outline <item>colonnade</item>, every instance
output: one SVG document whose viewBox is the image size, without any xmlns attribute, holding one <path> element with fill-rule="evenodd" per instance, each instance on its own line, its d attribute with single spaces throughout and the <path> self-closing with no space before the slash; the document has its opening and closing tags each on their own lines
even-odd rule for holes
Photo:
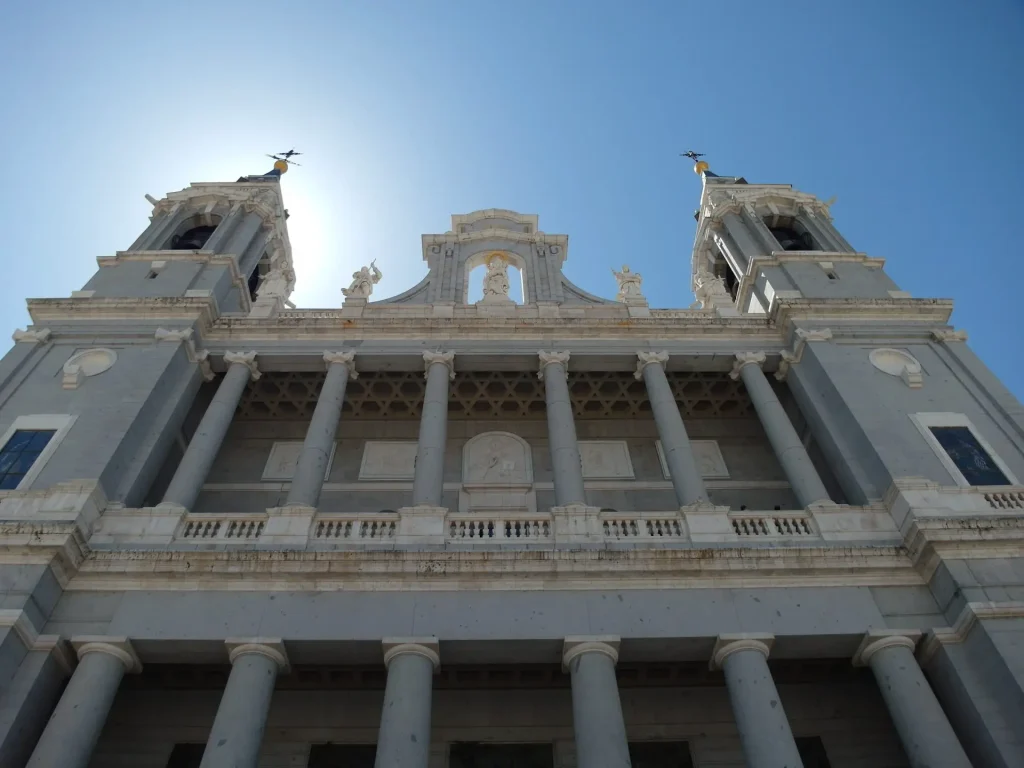
<svg viewBox="0 0 1024 768">
<path fill-rule="evenodd" d="M 248 381 L 260 377 L 255 353 L 225 353 L 228 369 L 191 440 L 163 498 L 163 503 L 192 508 L 224 439 Z M 770 443 L 802 507 L 831 500 L 805 448 L 762 369 L 765 353 L 738 353 L 730 376 L 742 379 Z M 681 507 L 708 502 L 708 496 L 692 447 L 666 373 L 669 353 L 639 351 L 635 378 L 644 381 L 674 491 Z M 356 376 L 354 352 L 324 352 L 327 375 L 307 431 L 286 502 L 288 506 L 315 507 L 320 495 L 330 451 L 335 438 L 348 381 Z M 455 379 L 454 352 L 423 352 L 426 386 L 421 416 L 411 504 L 440 507 L 443 485 L 450 382 Z M 569 351 L 541 351 L 538 374 L 544 383 L 547 421 L 556 503 L 560 506 L 586 503 L 582 468 L 567 377 Z"/>
<path fill-rule="evenodd" d="M 969 761 L 914 656 L 915 637 L 899 631 L 867 632 L 852 662 L 871 667 L 911 765 L 935 768 L 970 768 Z M 141 668 L 128 639 L 94 637 L 77 644 L 80 662 L 37 745 L 27 768 L 86 768 L 124 674 Z M 712 653 L 711 666 L 722 670 L 746 762 L 750 768 L 798 768 L 803 765 L 767 661 L 775 638 L 768 633 L 718 636 Z M 232 668 L 209 735 L 201 768 L 256 768 L 277 675 L 289 667 L 283 642 L 256 637 L 226 641 Z M 387 677 L 376 749 L 376 768 L 427 768 L 430 755 L 432 680 L 442 661 L 437 637 L 386 638 L 381 643 Z M 628 744 L 615 670 L 621 639 L 613 636 L 578 636 L 564 638 L 562 665 L 570 676 L 574 732 L 579 768 L 630 768 Z"/>
</svg>

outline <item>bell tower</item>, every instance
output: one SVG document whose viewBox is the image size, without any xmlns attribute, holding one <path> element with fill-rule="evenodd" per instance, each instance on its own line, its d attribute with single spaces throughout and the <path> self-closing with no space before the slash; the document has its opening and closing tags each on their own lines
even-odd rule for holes
<svg viewBox="0 0 1024 768">
<path fill-rule="evenodd" d="M 768 313 L 779 298 L 827 299 L 836 298 L 907 298 L 883 270 L 884 260 L 857 251 L 833 224 L 828 203 L 785 184 L 751 184 L 741 177 L 720 176 L 710 171 L 707 161 L 695 159 L 695 170 L 703 182 L 699 209 L 695 215 L 698 225 L 692 259 L 692 288 L 705 306 L 711 304 L 727 313 Z"/>
<path fill-rule="evenodd" d="M 221 312 L 246 314 L 266 303 L 282 304 L 293 289 L 295 278 L 279 179 L 289 164 L 279 159 L 272 170 L 264 174 L 240 177 L 236 182 L 197 183 L 157 200 L 147 195 L 154 208 L 148 225 L 127 250 L 98 258 L 99 270 L 75 297 L 126 298 L 214 297 Z M 260 297 L 261 285 L 272 286 L 273 296 Z"/>
</svg>

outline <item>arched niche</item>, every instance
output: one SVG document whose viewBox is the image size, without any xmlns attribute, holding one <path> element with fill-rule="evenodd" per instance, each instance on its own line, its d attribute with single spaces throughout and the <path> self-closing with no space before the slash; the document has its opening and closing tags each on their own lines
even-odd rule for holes
<svg viewBox="0 0 1024 768">
<path fill-rule="evenodd" d="M 495 431 L 480 434 L 467 441 L 464 447 L 462 468 L 463 480 L 460 496 L 459 512 L 536 512 L 536 502 L 533 487 L 532 453 L 529 444 L 519 436 L 507 432 Z"/>
<path fill-rule="evenodd" d="M 518 271 L 521 288 L 521 302 L 516 302 L 514 289 L 510 291 L 510 298 L 513 302 L 527 304 L 532 303 L 532 297 L 528 294 L 527 261 L 520 255 L 512 251 L 491 248 L 478 251 L 467 258 L 464 265 L 464 271 L 465 279 L 463 289 L 462 304 L 470 304 L 471 283 L 476 269 L 485 267 L 493 259 L 503 259 L 508 265 Z M 515 275 L 509 275 L 510 287 L 514 287 Z M 477 299 L 473 303 L 477 303 L 482 299 Z"/>
</svg>

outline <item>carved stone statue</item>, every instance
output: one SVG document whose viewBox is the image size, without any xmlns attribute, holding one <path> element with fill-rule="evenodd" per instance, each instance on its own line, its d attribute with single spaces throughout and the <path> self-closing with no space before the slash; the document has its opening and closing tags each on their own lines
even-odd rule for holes
<svg viewBox="0 0 1024 768">
<path fill-rule="evenodd" d="M 268 272 L 258 286 L 257 299 L 272 298 L 288 299 L 289 293 L 288 278 L 286 272 L 280 268 L 275 268 Z"/>
<path fill-rule="evenodd" d="M 724 278 L 715 276 L 706 271 L 697 272 L 695 295 L 700 302 L 705 306 L 714 303 L 714 299 L 719 299 L 724 298 L 727 302 L 731 302 L 731 298 L 725 284 Z"/>
<path fill-rule="evenodd" d="M 499 255 L 492 255 L 486 263 L 487 272 L 483 280 L 483 303 L 504 303 L 512 301 L 509 296 L 510 285 L 507 270 L 508 264 L 505 258 Z"/>
<path fill-rule="evenodd" d="M 642 277 L 640 273 L 632 272 L 628 265 L 623 265 L 621 273 L 612 269 L 612 272 L 618 284 L 618 293 L 615 300 L 622 302 L 632 302 L 645 301 L 641 288 L 642 282 Z"/>
<path fill-rule="evenodd" d="M 380 281 L 383 275 L 376 267 L 374 261 L 367 267 L 363 267 L 353 274 L 353 280 L 349 288 L 343 288 L 342 293 L 347 298 L 367 298 L 372 294 L 373 286 Z"/>
</svg>

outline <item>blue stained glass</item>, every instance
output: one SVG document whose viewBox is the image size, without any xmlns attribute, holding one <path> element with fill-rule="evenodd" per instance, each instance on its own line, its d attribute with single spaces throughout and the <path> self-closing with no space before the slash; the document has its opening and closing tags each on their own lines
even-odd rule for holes
<svg viewBox="0 0 1024 768">
<path fill-rule="evenodd" d="M 16 461 L 19 454 L 14 452 L 4 452 L 0 454 L 0 473 L 7 473 Z"/>
<path fill-rule="evenodd" d="M 1010 481 L 981 445 L 968 427 L 931 427 L 931 432 L 971 486 L 1010 485 Z"/>
<path fill-rule="evenodd" d="M 13 436 L 8 441 L 2 450 L 5 452 L 11 451 L 15 452 L 23 450 L 27 448 L 36 432 L 28 430 L 17 430 Z"/>
<path fill-rule="evenodd" d="M 6 474 L 0 477 L 0 490 L 16 489 L 23 477 L 23 475 L 18 475 Z"/>
<path fill-rule="evenodd" d="M 53 431 L 38 431 L 33 433 L 30 441 L 26 449 L 32 451 L 41 452 L 49 442 L 53 435 Z"/>
</svg>

